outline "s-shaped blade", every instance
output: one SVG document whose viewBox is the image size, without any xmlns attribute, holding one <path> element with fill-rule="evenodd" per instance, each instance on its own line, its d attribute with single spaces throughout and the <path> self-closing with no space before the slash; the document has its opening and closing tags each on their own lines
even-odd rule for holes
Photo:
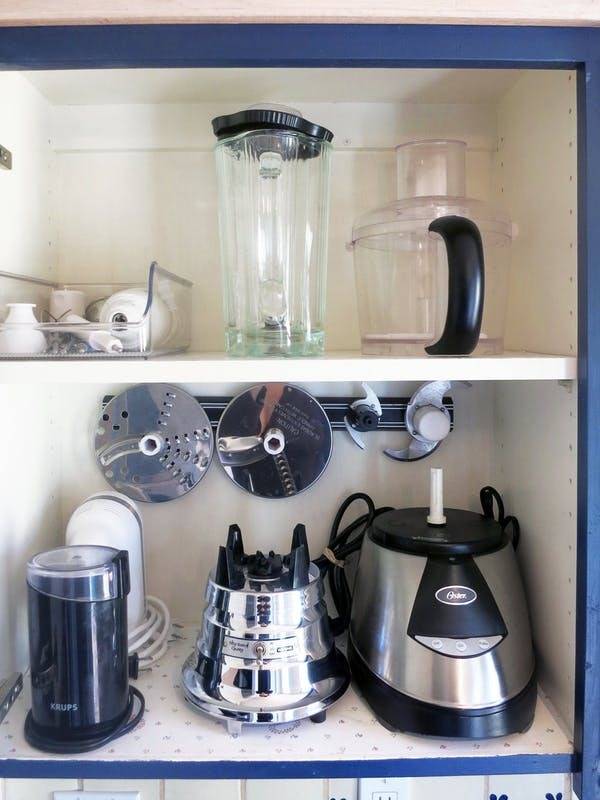
<svg viewBox="0 0 600 800">
<path fill-rule="evenodd" d="M 375 430 L 378 426 L 382 413 L 381 405 L 377 396 L 368 384 L 364 382 L 361 384 L 366 397 L 355 400 L 349 407 L 348 412 L 344 418 L 346 429 L 357 446 L 364 450 L 365 445 L 360 433 Z"/>
<path fill-rule="evenodd" d="M 451 381 L 435 381 L 423 385 L 413 394 L 406 410 L 406 427 L 412 439 L 406 448 L 396 450 L 389 448 L 384 450 L 385 455 L 395 460 L 402 461 L 408 461 L 419 460 L 426 457 L 435 451 L 450 431 L 450 415 L 443 403 L 443 398 L 451 389 Z M 425 428 L 429 431 L 437 431 L 427 436 L 422 432 Z"/>
</svg>

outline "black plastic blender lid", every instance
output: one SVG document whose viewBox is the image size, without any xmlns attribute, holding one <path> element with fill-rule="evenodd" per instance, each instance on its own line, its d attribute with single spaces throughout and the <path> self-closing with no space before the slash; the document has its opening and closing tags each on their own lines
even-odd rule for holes
<svg viewBox="0 0 600 800">
<path fill-rule="evenodd" d="M 212 120 L 213 131 L 218 139 L 229 137 L 248 131 L 266 129 L 277 129 L 301 133 L 323 141 L 331 142 L 334 134 L 329 130 L 300 116 L 281 109 L 267 109 L 253 108 L 217 117 Z"/>
<path fill-rule="evenodd" d="M 495 550 L 501 545 L 503 537 L 503 529 L 497 521 L 475 512 L 455 509 L 445 509 L 446 524 L 442 526 L 435 526 L 427 524 L 427 516 L 430 511 L 426 508 L 409 508 L 389 511 L 375 518 L 371 526 L 370 536 L 373 541 L 382 546 L 393 550 L 422 555 L 475 555 Z"/>
</svg>

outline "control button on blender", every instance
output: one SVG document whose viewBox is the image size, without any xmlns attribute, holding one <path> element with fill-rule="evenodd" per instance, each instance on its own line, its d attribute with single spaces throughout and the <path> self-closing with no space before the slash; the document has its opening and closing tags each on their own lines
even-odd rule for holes
<svg viewBox="0 0 600 800">
<path fill-rule="evenodd" d="M 441 650 L 444 646 L 444 644 L 442 640 L 438 639 L 433 639 L 431 642 L 432 649 L 433 648 L 437 650 Z"/>
<path fill-rule="evenodd" d="M 458 652 L 465 652 L 467 649 L 467 644 L 463 641 L 458 641 L 455 643 L 455 647 Z"/>
<path fill-rule="evenodd" d="M 486 639 L 481 639 L 478 641 L 478 645 L 480 649 L 485 650 L 489 649 L 490 645 L 490 642 Z"/>
</svg>

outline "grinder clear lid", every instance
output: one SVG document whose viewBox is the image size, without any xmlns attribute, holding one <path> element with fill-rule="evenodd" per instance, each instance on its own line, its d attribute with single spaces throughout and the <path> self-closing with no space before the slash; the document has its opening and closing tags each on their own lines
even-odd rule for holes
<svg viewBox="0 0 600 800">
<path fill-rule="evenodd" d="M 91 545 L 75 545 L 55 549 L 39 553 L 31 558 L 27 565 L 27 583 L 38 592 L 62 599 L 83 602 L 91 602 L 115 599 L 128 593 L 129 585 L 128 555 L 126 551 L 120 551 L 111 547 Z"/>
</svg>

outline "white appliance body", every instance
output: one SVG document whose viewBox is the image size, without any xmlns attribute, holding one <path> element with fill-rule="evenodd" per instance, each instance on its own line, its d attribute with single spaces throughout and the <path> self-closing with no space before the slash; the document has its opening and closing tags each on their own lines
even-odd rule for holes
<svg viewBox="0 0 600 800">
<path fill-rule="evenodd" d="M 143 529 L 141 516 L 134 502 L 124 495 L 114 492 L 108 491 L 93 495 L 85 500 L 72 514 L 66 528 L 66 545 L 94 544 L 128 551 L 131 588 L 128 598 L 128 629 L 130 633 L 144 621 L 146 609 L 145 574 L 143 552 Z"/>
</svg>

